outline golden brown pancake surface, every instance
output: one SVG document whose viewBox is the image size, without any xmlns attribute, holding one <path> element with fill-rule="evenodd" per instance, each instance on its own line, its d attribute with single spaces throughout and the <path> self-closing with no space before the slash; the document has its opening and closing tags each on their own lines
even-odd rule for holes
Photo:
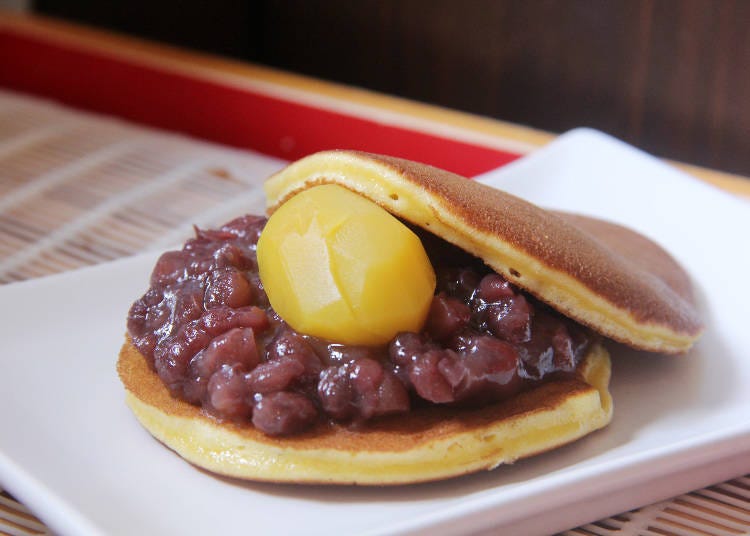
<svg viewBox="0 0 750 536">
<path fill-rule="evenodd" d="M 155 437 L 192 463 L 216 473 L 248 480 L 300 483 L 383 485 L 413 483 L 441 479 L 486 469 L 549 450 L 570 442 L 606 425 L 611 420 L 612 404 L 608 389 L 610 370 L 609 356 L 602 346 L 596 344 L 579 366 L 576 377 L 545 383 L 503 402 L 472 410 L 436 406 L 373 421 L 356 428 L 322 421 L 311 430 L 290 437 L 269 437 L 250 425 L 221 422 L 207 415 L 198 407 L 173 397 L 132 344 L 127 339 L 120 352 L 117 369 L 127 392 L 127 403 L 143 426 Z"/>
<path fill-rule="evenodd" d="M 480 258 L 501 275 L 566 315 L 604 335 L 639 349 L 663 353 L 680 353 L 690 348 L 702 331 L 702 323 L 696 309 L 688 276 L 666 251 L 640 234 L 620 226 L 591 218 L 547 211 L 512 195 L 440 169 L 396 158 L 353 151 L 327 151 L 312 155 L 294 163 L 270 178 L 265 185 L 270 211 L 298 192 L 319 184 L 332 183 L 346 187 L 376 202 L 398 217 L 426 229 Z"/>
</svg>

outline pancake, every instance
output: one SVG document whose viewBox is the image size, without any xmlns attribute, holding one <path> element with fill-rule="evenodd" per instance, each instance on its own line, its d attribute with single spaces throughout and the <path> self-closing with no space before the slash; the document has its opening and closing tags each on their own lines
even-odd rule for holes
<svg viewBox="0 0 750 536">
<path fill-rule="evenodd" d="M 666 251 L 638 233 L 617 225 L 586 217 L 547 211 L 512 195 L 440 169 L 402 159 L 353 151 L 327 151 L 314 154 L 292 164 L 265 182 L 269 212 L 300 191 L 321 184 L 338 184 L 374 201 L 396 216 L 433 233 L 480 258 L 500 275 L 565 315 L 608 337 L 641 350 L 671 354 L 686 352 L 702 333 L 702 326 L 692 294 L 689 278 Z"/>
<path fill-rule="evenodd" d="M 546 383 L 503 402 L 472 410 L 443 407 L 424 408 L 401 415 L 377 419 L 357 428 L 321 422 L 311 430 L 289 437 L 269 437 L 251 426 L 221 422 L 203 413 L 200 408 L 173 397 L 136 349 L 127 340 L 120 352 L 118 371 L 127 392 L 126 401 L 138 420 L 153 436 L 191 463 L 220 475 L 256 481 L 326 484 L 391 485 L 437 480 L 487 469 L 559 447 L 606 425 L 612 417 L 612 401 L 607 389 L 610 376 L 610 357 L 601 345 L 594 345 L 579 366 L 575 378 Z"/>
<path fill-rule="evenodd" d="M 511 282 L 571 318 L 608 337 L 640 349 L 666 353 L 684 353 L 702 332 L 688 276 L 663 249 L 639 234 L 620 226 L 581 216 L 547 211 L 505 193 L 436 168 L 395 158 L 350 151 L 328 151 L 306 157 L 271 177 L 265 184 L 270 213 L 294 195 L 318 184 L 339 184 L 370 199 L 404 221 L 423 228 L 474 255 Z M 126 390 L 126 400 L 136 417 L 153 436 L 193 464 L 217 474 L 256 481 L 333 484 L 392 485 L 431 481 L 488 469 L 567 444 L 609 424 L 612 416 L 612 402 L 608 389 L 611 367 L 609 355 L 601 342 L 594 341 L 573 373 L 543 382 L 504 401 L 473 409 L 434 405 L 348 427 L 323 420 L 302 433 L 280 437 L 269 436 L 249 425 L 218 421 L 198 407 L 174 397 L 127 338 L 121 350 L 117 369 Z"/>
</svg>

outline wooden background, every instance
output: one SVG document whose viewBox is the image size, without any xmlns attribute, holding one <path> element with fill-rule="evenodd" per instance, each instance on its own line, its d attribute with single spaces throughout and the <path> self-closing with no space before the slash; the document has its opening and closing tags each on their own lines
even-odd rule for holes
<svg viewBox="0 0 750 536">
<path fill-rule="evenodd" d="M 750 176 L 750 2 L 743 0 L 362 0 L 159 1 L 137 0 L 114 3 L 85 0 L 36 0 L 34 7 L 38 12 L 389 93 L 558 132 L 582 125 L 602 129 L 655 154 Z"/>
</svg>

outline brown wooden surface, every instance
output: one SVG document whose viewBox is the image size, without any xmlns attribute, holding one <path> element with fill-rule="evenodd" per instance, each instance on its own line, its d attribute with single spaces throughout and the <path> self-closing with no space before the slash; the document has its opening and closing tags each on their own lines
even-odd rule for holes
<svg viewBox="0 0 750 536">
<path fill-rule="evenodd" d="M 452 0 L 261 0 L 249 3 L 227 1 L 137 0 L 112 5 L 88 0 L 36 0 L 37 8 L 43 12 L 315 76 L 557 132 L 584 125 L 601 129 L 660 156 L 750 175 L 750 153 L 745 147 L 750 131 L 750 31 L 750 3 L 743 0 L 615 0 L 607 2 L 584 0 L 468 0 L 460 3 Z"/>
<path fill-rule="evenodd" d="M 413 129 L 439 133 L 462 140 L 522 153 L 526 153 L 551 141 L 556 135 L 530 127 L 375 92 L 342 85 L 244 62 L 239 62 L 213 55 L 162 45 L 132 37 L 44 17 L 17 15 L 0 12 L 0 27 L 4 26 L 52 41 L 86 49 L 95 49 L 106 54 L 188 73 L 193 76 L 210 79 L 218 83 L 254 87 L 270 84 L 282 91 L 293 90 L 297 98 L 311 99 L 326 106 L 335 103 L 349 112 L 381 120 L 388 115 L 390 121 Z M 721 188 L 746 197 L 750 197 L 750 181 L 747 177 L 691 164 L 672 162 L 683 170 Z"/>
</svg>

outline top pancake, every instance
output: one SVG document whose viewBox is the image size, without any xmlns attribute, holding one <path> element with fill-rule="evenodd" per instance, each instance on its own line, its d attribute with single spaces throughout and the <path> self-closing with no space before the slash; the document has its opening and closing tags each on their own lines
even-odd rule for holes
<svg viewBox="0 0 750 536">
<path fill-rule="evenodd" d="M 353 151 L 325 151 L 303 158 L 268 179 L 265 185 L 269 212 L 297 193 L 318 184 L 338 184 L 374 201 L 396 216 L 427 230 L 484 260 L 486 264 L 510 281 L 566 315 L 604 335 L 639 349 L 664 353 L 680 353 L 690 348 L 702 331 L 688 276 L 663 249 L 638 233 L 614 224 L 581 216 L 547 211 L 512 195 L 443 170 L 398 158 Z"/>
</svg>

